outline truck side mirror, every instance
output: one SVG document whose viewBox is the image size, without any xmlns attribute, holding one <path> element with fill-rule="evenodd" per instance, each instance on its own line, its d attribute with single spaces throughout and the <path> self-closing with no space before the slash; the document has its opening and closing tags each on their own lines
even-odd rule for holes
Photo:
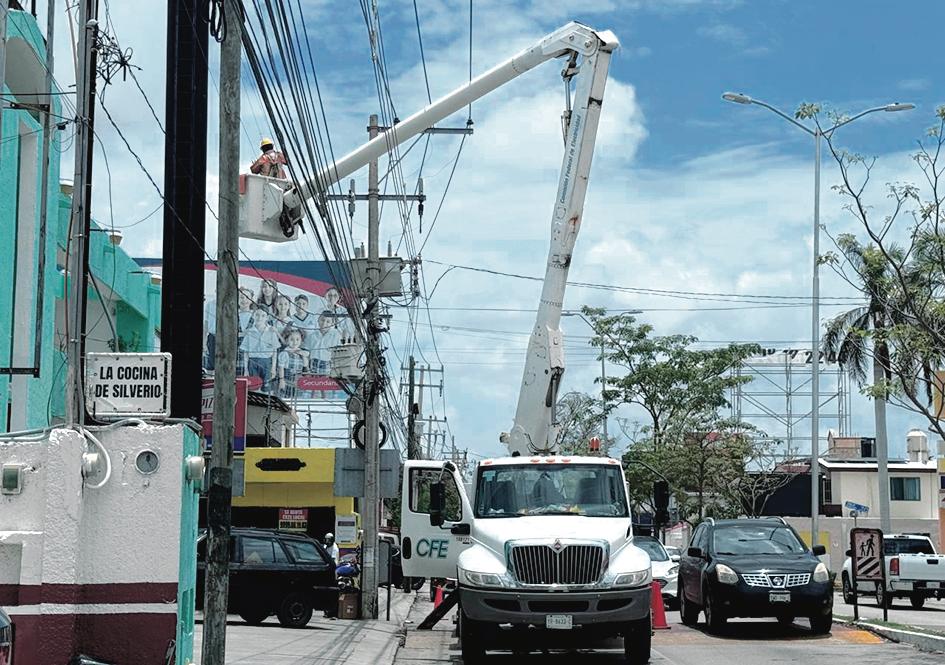
<svg viewBox="0 0 945 665">
<path fill-rule="evenodd" d="M 437 527 L 442 526 L 444 522 L 445 506 L 445 485 L 441 482 L 435 482 L 430 485 L 430 504 L 429 513 L 430 525 Z"/>
<path fill-rule="evenodd" d="M 825 545 L 820 544 L 813 546 L 812 551 L 813 555 L 818 556 L 822 556 L 827 553 Z"/>
</svg>

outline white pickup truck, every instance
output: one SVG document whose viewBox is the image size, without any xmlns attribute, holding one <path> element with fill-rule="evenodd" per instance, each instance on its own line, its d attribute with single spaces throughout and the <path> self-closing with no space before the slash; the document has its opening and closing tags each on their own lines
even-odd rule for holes
<svg viewBox="0 0 945 665">
<path fill-rule="evenodd" d="M 894 598 L 909 598 L 913 607 L 919 610 L 924 604 L 926 598 L 945 598 L 945 555 L 937 554 L 930 539 L 926 536 L 905 534 L 892 534 L 884 538 L 884 554 L 886 574 L 886 586 L 870 581 L 857 581 L 857 595 L 875 595 L 878 606 L 890 607 Z M 851 561 L 849 557 L 844 562 L 842 576 L 843 597 L 846 604 L 853 604 L 854 598 L 851 571 Z"/>
</svg>

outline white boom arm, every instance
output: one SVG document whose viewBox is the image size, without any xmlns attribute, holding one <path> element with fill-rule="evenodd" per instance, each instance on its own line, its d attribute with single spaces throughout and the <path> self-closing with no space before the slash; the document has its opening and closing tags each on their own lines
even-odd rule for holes
<svg viewBox="0 0 945 665">
<path fill-rule="evenodd" d="M 557 444 L 557 428 L 552 428 L 558 388 L 564 371 L 563 340 L 559 325 L 569 266 L 580 225 L 610 59 L 619 42 L 611 31 L 600 31 L 572 22 L 551 33 L 535 44 L 431 104 L 332 164 L 311 180 L 284 194 L 282 220 L 292 223 L 300 217 L 301 200 L 310 198 L 469 104 L 548 60 L 567 55 L 571 57 L 562 76 L 575 79 L 573 108 L 568 119 L 564 154 L 552 219 L 551 239 L 545 278 L 535 325 L 530 338 L 515 419 L 510 433 L 501 436 L 512 455 L 552 451 Z"/>
</svg>

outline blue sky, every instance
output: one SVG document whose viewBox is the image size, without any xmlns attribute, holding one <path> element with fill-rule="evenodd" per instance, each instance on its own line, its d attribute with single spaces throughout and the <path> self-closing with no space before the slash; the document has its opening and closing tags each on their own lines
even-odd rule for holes
<svg viewBox="0 0 945 665">
<path fill-rule="evenodd" d="M 810 138 L 763 109 L 726 104 L 719 97 L 724 90 L 741 90 L 790 112 L 803 100 L 851 112 L 899 99 L 919 106 L 909 113 L 874 115 L 844 129 L 839 144 L 878 159 L 871 197 L 881 207 L 884 181 L 917 179 L 908 155 L 945 98 L 938 47 L 945 6 L 931 0 L 892 4 L 877 1 L 587 0 L 574 15 L 566 3 L 474 0 L 473 57 L 476 74 L 573 18 L 616 33 L 623 42 L 611 70 L 582 232 L 571 271 L 572 280 L 681 291 L 805 296 L 810 294 L 812 149 Z M 468 140 L 436 228 L 424 250 L 426 281 L 431 289 L 449 262 L 529 275 L 543 274 L 552 201 L 561 157 L 559 118 L 564 103 L 557 62 L 538 68 L 473 106 L 476 133 Z M 540 289 L 537 283 L 456 270 L 445 276 L 418 321 L 418 355 L 446 368 L 446 400 L 428 394 L 424 409 L 447 415 L 458 446 L 485 455 L 501 454 L 497 433 L 510 427 L 521 374 L 525 343 Z M 333 140 L 340 154 L 362 142 L 367 115 L 378 110 L 365 27 L 358 4 L 303 0 Z M 803 346 L 811 331 L 808 308 L 703 311 L 732 304 L 573 288 L 566 295 L 566 307 L 640 308 L 659 334 L 688 333 L 712 342 L 749 339 L 776 346 Z M 464 0 L 417 0 L 434 98 L 466 80 L 468 63 L 468 3 Z M 426 102 L 412 1 L 379 0 L 393 98 L 403 118 Z M 160 3 L 114 3 L 112 14 L 120 42 L 133 48 L 145 91 L 163 116 L 164 16 Z M 109 126 L 99 123 L 99 132 L 112 164 L 115 220 L 137 221 L 158 204 L 158 198 Z M 112 112 L 160 183 L 163 140 L 134 86 L 117 82 L 107 93 Z M 565 319 L 569 366 L 563 390 L 595 391 L 596 360 L 586 346 L 587 329 L 578 319 Z M 447 181 L 459 139 L 436 137 L 424 173 L 428 202 L 424 236 Z M 255 155 L 257 135 L 272 133 L 250 86 L 244 92 L 242 160 L 247 166 Z M 836 169 L 825 159 L 823 220 L 830 234 L 857 229 L 828 187 L 837 181 Z M 161 245 L 160 215 L 125 232 L 131 254 L 157 256 Z M 405 310 L 393 309 L 391 367 L 395 368 L 408 350 L 411 328 Z M 249 242 L 243 248 L 256 258 L 312 259 L 310 245 L 270 246 Z M 904 452 L 904 432 L 920 419 L 893 411 L 888 429 L 894 452 Z M 854 434 L 872 435 L 871 403 L 853 394 Z M 215 208 L 216 100 L 211 101 L 209 199 Z M 72 81 L 67 30 L 57 39 L 58 79 Z M 382 220 L 382 235 L 397 245 L 403 229 L 391 208 Z M 850 288 L 824 270 L 824 296 L 852 296 Z M 408 182 L 419 168 L 419 150 L 403 161 Z M 95 216 L 107 219 L 109 199 L 96 196 Z M 359 244 L 366 233 L 362 216 L 354 222 L 354 241 Z M 95 166 L 99 193 L 108 185 L 103 167 Z M 524 311 L 484 313 L 483 306 Z M 215 231 L 208 230 L 207 247 L 216 247 Z M 842 309 L 824 306 L 824 320 Z M 411 233 L 421 238 L 415 217 Z M 444 124 L 463 124 L 465 115 Z"/>
</svg>

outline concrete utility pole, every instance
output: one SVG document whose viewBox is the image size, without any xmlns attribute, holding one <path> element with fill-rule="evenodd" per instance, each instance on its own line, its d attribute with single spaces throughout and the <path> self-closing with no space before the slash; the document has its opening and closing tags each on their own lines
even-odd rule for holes
<svg viewBox="0 0 945 665">
<path fill-rule="evenodd" d="M 67 311 L 67 368 L 66 395 L 66 423 L 85 424 L 84 382 L 86 306 L 88 283 L 88 240 L 91 218 L 92 171 L 94 148 L 94 102 L 96 91 L 96 72 L 97 62 L 95 46 L 98 33 L 98 0 L 82 0 L 79 5 L 79 58 L 77 72 L 75 163 L 67 270 L 69 297 Z"/>
<path fill-rule="evenodd" d="M 168 0 L 165 164 L 164 181 L 165 197 L 162 266 L 161 350 L 172 354 L 174 370 L 171 381 L 171 412 L 174 417 L 187 418 L 199 421 L 201 413 L 202 385 L 203 326 L 206 205 L 207 142 L 208 30 L 205 0 Z"/>
<path fill-rule="evenodd" d="M 380 384 L 383 379 L 375 321 L 378 316 L 380 271 L 379 252 L 379 207 L 378 162 L 376 158 L 369 163 L 368 186 L 368 294 L 366 306 L 367 316 L 367 362 L 365 370 L 365 426 L 364 430 L 365 488 L 363 516 L 362 595 L 362 616 L 368 619 L 376 619 L 378 615 L 378 598 L 377 575 L 378 567 L 377 546 L 379 488 L 379 448 Z M 371 114 L 369 122 L 369 138 L 374 139 L 379 132 L 377 115 Z"/>
<path fill-rule="evenodd" d="M 223 665 L 225 652 L 231 514 L 236 365 L 238 338 L 237 302 L 238 298 L 240 119 L 241 19 L 239 5 L 235 4 L 225 10 L 225 38 L 221 44 L 219 103 L 220 107 L 218 265 L 216 273 L 216 335 L 214 381 L 214 433 L 209 474 L 208 505 L 208 535 L 203 653 L 203 665 Z"/>
<path fill-rule="evenodd" d="M 419 459 L 416 443 L 416 433 L 415 431 L 417 410 L 415 402 L 415 383 L 414 379 L 415 367 L 415 358 L 411 355 L 409 359 L 408 396 L 407 449 L 407 456 L 408 460 Z"/>
</svg>

